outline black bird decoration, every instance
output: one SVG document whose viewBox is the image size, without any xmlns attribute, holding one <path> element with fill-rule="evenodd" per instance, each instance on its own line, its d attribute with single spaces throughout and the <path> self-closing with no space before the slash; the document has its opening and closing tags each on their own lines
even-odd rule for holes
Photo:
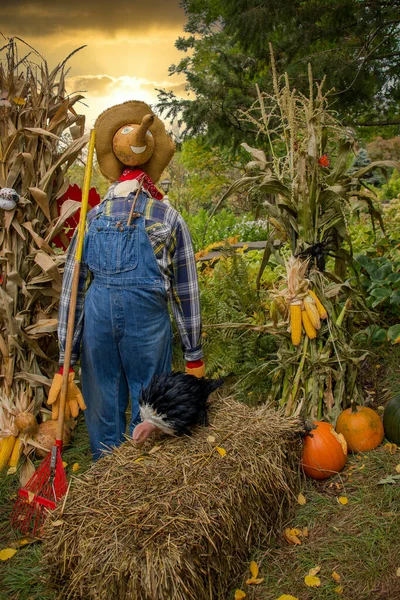
<svg viewBox="0 0 400 600">
<path fill-rule="evenodd" d="M 170 436 L 191 435 L 190 428 L 196 425 L 208 425 L 207 406 L 209 395 L 224 383 L 223 379 L 211 379 L 201 378 L 181 372 L 172 372 L 153 376 L 148 386 L 142 392 L 139 400 L 142 423 L 138 424 L 132 434 L 132 439 L 141 445 L 157 428 Z"/>
</svg>

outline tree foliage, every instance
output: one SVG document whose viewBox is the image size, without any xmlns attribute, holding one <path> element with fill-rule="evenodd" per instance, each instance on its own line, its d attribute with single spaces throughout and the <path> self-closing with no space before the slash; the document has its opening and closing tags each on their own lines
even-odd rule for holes
<svg viewBox="0 0 400 600">
<path fill-rule="evenodd" d="M 320 81 L 326 73 L 329 88 L 334 88 L 329 98 L 341 119 L 352 125 L 388 125 L 388 135 L 394 135 L 399 130 L 400 118 L 399 110 L 400 86 L 398 74 L 400 65 L 399 22 L 400 0 L 282 0 L 278 3 L 272 0 L 182 0 L 188 20 L 185 30 L 189 35 L 178 39 L 175 46 L 187 54 L 178 64 L 170 66 L 170 74 L 185 74 L 188 88 L 196 98 L 180 100 L 171 93 L 161 91 L 159 97 L 161 109 L 185 123 L 187 134 L 207 133 L 210 139 L 229 147 L 239 142 L 251 140 L 255 133 L 250 124 L 241 122 L 238 118 L 239 111 L 247 109 L 256 98 L 254 83 L 258 82 L 262 89 L 267 90 L 270 83 L 270 61 L 267 43 L 273 44 L 279 71 L 288 73 L 294 87 L 304 92 L 308 86 L 307 63 L 311 63 L 315 78 Z"/>
</svg>

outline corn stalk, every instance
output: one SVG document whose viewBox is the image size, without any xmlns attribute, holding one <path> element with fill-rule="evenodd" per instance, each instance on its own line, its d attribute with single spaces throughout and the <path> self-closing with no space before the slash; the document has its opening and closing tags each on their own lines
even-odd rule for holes
<svg viewBox="0 0 400 600">
<path fill-rule="evenodd" d="M 63 195 L 69 185 L 65 173 L 78 156 L 87 142 L 87 137 L 84 133 L 84 116 L 78 114 L 75 107 L 82 95 L 68 96 L 65 87 L 66 63 L 76 50 L 50 72 L 47 62 L 36 51 L 21 40 L 8 39 L 0 50 L 0 188 L 13 188 L 19 194 L 19 200 L 14 209 L 0 211 L 0 395 L 9 399 L 24 396 L 33 413 L 37 413 L 46 397 L 46 392 L 56 368 L 58 351 L 56 339 L 58 303 L 61 289 L 64 255 L 58 253 L 51 240 L 62 230 L 64 221 L 78 210 L 80 203 L 72 201 L 65 202 L 59 217 L 56 200 Z M 28 48 L 20 59 L 19 47 Z"/>
<path fill-rule="evenodd" d="M 284 256 L 300 257 L 309 261 L 305 276 L 327 309 L 328 317 L 313 340 L 304 335 L 300 344 L 289 336 L 290 326 L 289 310 L 278 323 L 275 318 L 276 310 L 271 312 L 271 319 L 281 332 L 281 343 L 276 360 L 267 366 L 273 379 L 271 398 L 275 403 L 285 407 L 286 414 L 304 414 L 316 418 L 325 415 L 332 419 L 349 403 L 356 393 L 362 401 L 361 392 L 356 381 L 359 365 L 365 354 L 364 350 L 354 348 L 351 337 L 351 311 L 364 304 L 361 291 L 345 283 L 350 269 L 354 271 L 351 239 L 347 225 L 350 214 L 365 206 L 374 224 L 384 226 L 376 195 L 363 180 L 367 172 L 374 169 L 400 168 L 399 164 L 393 161 L 376 161 L 350 175 L 348 171 L 354 155 L 355 142 L 352 131 L 343 127 L 329 108 L 329 92 L 324 91 L 325 81 L 314 82 L 310 66 L 308 71 L 309 91 L 307 96 L 291 88 L 288 76 L 279 77 L 276 71 L 273 53 L 271 48 L 273 94 L 263 93 L 257 85 L 257 99 L 249 110 L 242 112 L 241 120 L 251 123 L 257 132 L 256 140 L 262 148 L 242 144 L 252 157 L 243 176 L 234 182 L 221 200 L 240 190 L 264 199 L 263 204 L 271 225 L 271 230 L 257 279 L 259 289 L 263 271 L 273 253 L 281 264 L 283 260 L 276 247 L 282 248 Z M 298 323 L 299 303 L 296 298 L 297 306 L 292 312 L 297 314 Z M 341 321 L 348 318 L 347 327 Z M 348 301 L 352 297 L 352 310 Z"/>
</svg>

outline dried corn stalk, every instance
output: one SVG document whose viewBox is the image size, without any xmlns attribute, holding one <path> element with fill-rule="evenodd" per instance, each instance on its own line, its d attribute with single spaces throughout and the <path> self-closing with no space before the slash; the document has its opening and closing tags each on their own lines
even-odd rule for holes
<svg viewBox="0 0 400 600">
<path fill-rule="evenodd" d="M 19 59 L 16 38 L 6 41 L 0 52 L 0 188 L 13 188 L 19 194 L 19 201 L 13 210 L 0 210 L 0 396 L 10 399 L 24 396 L 31 412 L 36 415 L 46 396 L 46 391 L 57 365 L 57 310 L 61 287 L 64 258 L 52 245 L 52 239 L 62 229 L 64 221 L 80 208 L 78 202 L 68 201 L 63 204 L 62 215 L 58 215 L 57 200 L 67 190 L 66 172 L 88 141 L 84 131 L 84 116 L 78 114 L 74 107 L 83 96 L 67 96 L 65 88 L 66 63 L 73 53 L 50 72 L 46 61 L 29 45 L 28 53 Z M 69 130 L 71 135 L 61 138 Z"/>
</svg>

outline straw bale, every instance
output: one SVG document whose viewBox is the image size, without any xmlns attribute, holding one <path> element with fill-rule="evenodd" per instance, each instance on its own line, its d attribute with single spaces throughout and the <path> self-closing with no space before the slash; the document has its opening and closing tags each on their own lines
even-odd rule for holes
<svg viewBox="0 0 400 600">
<path fill-rule="evenodd" d="M 265 542 L 288 516 L 288 509 L 297 496 L 299 479 L 298 466 L 301 452 L 300 423 L 294 419 L 287 419 L 266 407 L 251 408 L 230 398 L 219 398 L 210 407 L 210 427 L 199 427 L 191 437 L 164 438 L 139 450 L 130 440 L 93 465 L 87 473 L 73 480 L 66 502 L 47 520 L 44 537 L 45 553 L 44 559 L 49 579 L 62 599 L 109 600 L 199 600 L 226 599 L 236 577 L 241 573 L 252 549 Z M 227 452 L 223 457 L 217 447 Z"/>
</svg>

